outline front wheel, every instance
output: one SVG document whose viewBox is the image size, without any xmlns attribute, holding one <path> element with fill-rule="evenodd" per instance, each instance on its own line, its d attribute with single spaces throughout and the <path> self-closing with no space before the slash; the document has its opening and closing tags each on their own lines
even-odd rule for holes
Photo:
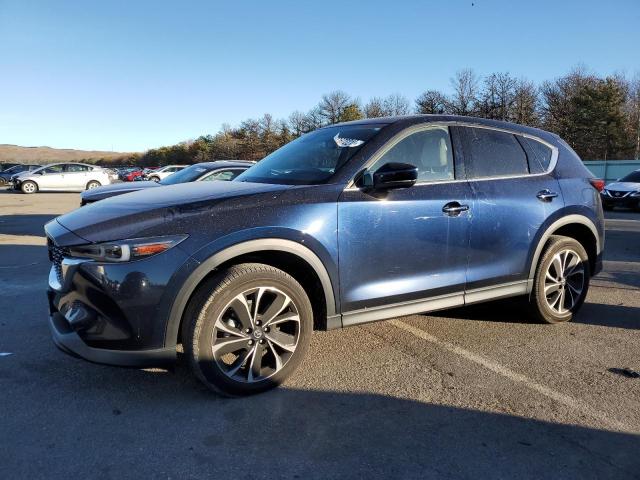
<svg viewBox="0 0 640 480">
<path fill-rule="evenodd" d="M 313 327 L 313 314 L 311 304 L 305 291 L 295 279 L 283 271 L 267 265 L 254 263 L 236 265 L 219 273 L 201 287 L 190 303 L 184 319 L 182 336 L 184 351 L 196 376 L 207 386 L 216 392 L 231 396 L 238 396 L 261 392 L 279 385 L 295 370 L 302 360 L 308 348 Z"/>
<path fill-rule="evenodd" d="M 86 190 L 90 190 L 98 187 L 101 186 L 101 183 L 97 181 L 90 181 L 86 186 Z"/>
<path fill-rule="evenodd" d="M 530 301 L 534 313 L 538 320 L 547 323 L 560 323 L 570 321 L 581 307 L 586 297 L 589 288 L 590 268 L 588 256 L 584 248 L 579 242 L 572 238 L 560 236 L 552 236 L 543 255 L 539 260 Z"/>
<path fill-rule="evenodd" d="M 160 181 L 160 178 L 156 176 L 152 176 L 149 178 L 151 181 L 158 182 Z"/>
<path fill-rule="evenodd" d="M 26 181 L 22 183 L 21 187 L 21 191 L 26 194 L 32 194 L 37 192 L 38 191 L 38 187 L 36 183 L 32 181 Z"/>
</svg>

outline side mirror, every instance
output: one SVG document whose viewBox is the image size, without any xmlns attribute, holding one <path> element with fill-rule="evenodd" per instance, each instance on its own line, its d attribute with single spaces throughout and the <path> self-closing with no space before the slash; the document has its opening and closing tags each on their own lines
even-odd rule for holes
<svg viewBox="0 0 640 480">
<path fill-rule="evenodd" d="M 411 187 L 416 183 L 418 176 L 418 168 L 414 165 L 403 163 L 386 163 L 377 170 L 373 175 L 373 183 L 372 188 L 382 190 Z"/>
</svg>

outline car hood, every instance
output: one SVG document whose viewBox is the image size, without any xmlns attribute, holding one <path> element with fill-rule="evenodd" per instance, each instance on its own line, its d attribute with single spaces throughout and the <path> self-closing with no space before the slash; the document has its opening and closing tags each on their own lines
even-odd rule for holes
<svg viewBox="0 0 640 480">
<path fill-rule="evenodd" d="M 57 218 L 58 223 L 89 242 L 97 242 L 117 240 L 155 234 L 175 218 L 192 214 L 200 214 L 210 211 L 214 213 L 218 204 L 231 199 L 259 194 L 277 194 L 292 187 L 288 185 L 265 184 L 242 182 L 194 182 L 154 188 L 148 188 L 125 195 L 112 197 L 83 207 Z"/>
<path fill-rule="evenodd" d="M 112 196 L 133 192 L 148 188 L 152 188 L 160 186 L 157 182 L 149 181 L 142 181 L 144 182 L 126 183 L 120 183 L 102 186 L 86 191 L 81 194 L 82 199 L 86 201 L 95 201 L 111 197 Z"/>
<path fill-rule="evenodd" d="M 605 187 L 606 190 L 620 191 L 623 192 L 636 191 L 640 191 L 640 182 L 613 182 Z"/>
</svg>

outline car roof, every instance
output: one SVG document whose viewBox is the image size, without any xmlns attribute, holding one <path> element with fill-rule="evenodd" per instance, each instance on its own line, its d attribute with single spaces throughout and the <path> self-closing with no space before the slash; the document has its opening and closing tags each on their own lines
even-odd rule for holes
<svg viewBox="0 0 640 480">
<path fill-rule="evenodd" d="M 88 164 L 79 162 L 55 162 L 57 163 L 52 163 L 40 166 L 43 167 L 49 167 L 57 165 L 80 165 L 92 167 L 97 167 L 97 165 Z"/>
<path fill-rule="evenodd" d="M 330 125 L 324 128 L 346 125 L 368 125 L 387 126 L 393 124 L 405 124 L 406 127 L 423 123 L 430 123 L 445 122 L 471 126 L 475 125 L 493 127 L 507 130 L 518 133 L 523 133 L 550 139 L 555 139 L 559 138 L 557 135 L 540 129 L 509 122 L 476 117 L 455 115 L 419 114 L 412 115 L 383 117 L 364 119 Z"/>
</svg>

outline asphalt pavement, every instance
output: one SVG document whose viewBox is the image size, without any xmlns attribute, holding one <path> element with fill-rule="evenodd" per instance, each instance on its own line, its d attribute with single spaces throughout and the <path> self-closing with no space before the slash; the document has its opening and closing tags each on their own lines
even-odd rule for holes
<svg viewBox="0 0 640 480">
<path fill-rule="evenodd" d="M 78 193 L 23 194 L 0 191 L 0 478 L 474 478 L 616 478 L 640 478 L 640 379 L 632 375 L 640 370 L 640 213 L 620 211 L 608 213 L 604 272 L 593 279 L 589 296 L 578 318 L 572 323 L 552 326 L 529 323 L 519 304 L 507 300 L 429 315 L 417 315 L 330 332 L 315 332 L 307 359 L 290 380 L 279 389 L 250 398 L 228 399 L 211 394 L 191 376 L 183 360 L 172 370 L 137 370 L 96 365 L 61 354 L 52 344 L 46 322 L 46 280 L 49 267 L 42 224 L 80 205 Z"/>
</svg>

